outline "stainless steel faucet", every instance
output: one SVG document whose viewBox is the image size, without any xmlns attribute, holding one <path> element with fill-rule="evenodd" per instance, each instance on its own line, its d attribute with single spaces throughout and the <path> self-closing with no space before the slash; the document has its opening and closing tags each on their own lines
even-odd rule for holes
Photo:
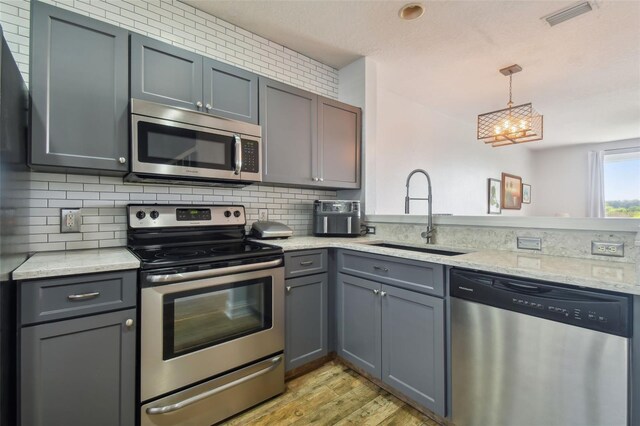
<svg viewBox="0 0 640 426">
<path fill-rule="evenodd" d="M 410 214 L 410 200 L 428 200 L 427 230 L 421 233 L 421 238 L 426 238 L 427 244 L 431 244 L 433 239 L 433 234 L 435 229 L 433 225 L 432 204 L 432 190 L 430 176 L 424 169 L 414 169 L 408 176 L 406 182 L 405 210 L 405 214 Z M 421 173 L 426 176 L 428 184 L 428 191 L 427 198 L 413 198 L 409 196 L 410 180 L 415 173 Z"/>
</svg>

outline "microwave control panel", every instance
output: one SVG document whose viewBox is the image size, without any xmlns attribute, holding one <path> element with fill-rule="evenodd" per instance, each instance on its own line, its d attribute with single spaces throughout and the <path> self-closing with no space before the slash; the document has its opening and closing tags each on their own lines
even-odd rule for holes
<svg viewBox="0 0 640 426">
<path fill-rule="evenodd" d="M 260 154 L 259 156 L 260 147 L 258 142 L 254 140 L 242 140 L 242 171 L 246 172 L 257 173 L 259 172 Z"/>
</svg>

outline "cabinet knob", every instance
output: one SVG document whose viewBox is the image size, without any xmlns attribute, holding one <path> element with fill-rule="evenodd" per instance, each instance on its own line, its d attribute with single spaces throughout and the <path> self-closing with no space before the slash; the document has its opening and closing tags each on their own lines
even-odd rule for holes
<svg viewBox="0 0 640 426">
<path fill-rule="evenodd" d="M 203 105 L 201 101 L 197 101 L 196 104 L 196 105 L 198 108 L 202 108 Z"/>
<path fill-rule="evenodd" d="M 132 319 L 127 319 L 125 322 L 125 326 L 128 328 L 132 328 L 134 324 L 134 320 Z"/>
<path fill-rule="evenodd" d="M 316 177 L 313 177 L 312 179 L 313 181 L 317 181 L 320 180 Z"/>
<path fill-rule="evenodd" d="M 205 107 L 207 110 L 208 111 L 212 109 L 212 106 L 211 105 L 207 103 L 205 106 Z"/>
<path fill-rule="evenodd" d="M 382 297 L 386 296 L 387 293 L 385 291 L 381 291 L 380 294 Z"/>
<path fill-rule="evenodd" d="M 124 157 L 119 157 L 118 160 L 120 164 L 125 164 L 126 162 L 126 158 Z"/>
<path fill-rule="evenodd" d="M 289 292 L 293 289 L 292 288 L 291 286 L 286 286 L 286 291 Z"/>
<path fill-rule="evenodd" d="M 373 292 L 373 293 L 377 295 L 379 292 L 379 290 L 378 289 L 374 289 Z"/>
</svg>

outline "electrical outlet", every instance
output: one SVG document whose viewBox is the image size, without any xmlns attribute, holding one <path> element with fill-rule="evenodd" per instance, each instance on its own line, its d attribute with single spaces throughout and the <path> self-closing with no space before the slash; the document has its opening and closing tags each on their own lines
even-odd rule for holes
<svg viewBox="0 0 640 426">
<path fill-rule="evenodd" d="M 268 219 L 268 209 L 259 209 L 258 212 L 258 220 L 261 221 L 267 221 Z"/>
<path fill-rule="evenodd" d="M 536 250 L 541 250 L 541 238 L 537 237 L 517 237 L 517 249 Z"/>
<path fill-rule="evenodd" d="M 619 257 L 624 257 L 624 243 L 602 242 L 592 241 L 591 246 L 591 253 L 594 255 L 610 256 Z"/>
<path fill-rule="evenodd" d="M 80 227 L 82 219 L 81 213 L 80 209 L 76 208 L 74 209 L 61 209 L 61 213 L 60 230 L 61 233 L 75 233 L 80 232 Z"/>
<path fill-rule="evenodd" d="M 376 228 L 375 226 L 371 226 L 367 225 L 366 228 L 366 233 L 368 234 L 375 235 L 376 233 Z"/>
</svg>

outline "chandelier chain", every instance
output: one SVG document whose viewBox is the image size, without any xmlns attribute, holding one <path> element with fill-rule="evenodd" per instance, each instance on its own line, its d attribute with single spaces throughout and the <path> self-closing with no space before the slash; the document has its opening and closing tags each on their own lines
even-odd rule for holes
<svg viewBox="0 0 640 426">
<path fill-rule="evenodd" d="M 512 79 L 513 73 L 510 73 L 509 76 L 509 99 L 508 106 L 510 109 L 513 105 L 512 98 Z"/>
</svg>

